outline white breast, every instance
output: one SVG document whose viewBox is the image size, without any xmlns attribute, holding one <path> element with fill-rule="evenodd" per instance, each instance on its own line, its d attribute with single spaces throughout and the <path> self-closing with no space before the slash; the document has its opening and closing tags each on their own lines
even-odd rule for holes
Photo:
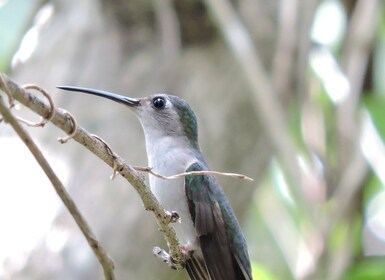
<svg viewBox="0 0 385 280">
<path fill-rule="evenodd" d="M 179 239 L 181 245 L 186 245 L 194 249 L 196 246 L 196 232 L 189 212 L 187 200 L 185 192 L 184 182 L 184 178 L 182 178 L 171 180 L 164 180 L 150 175 L 150 186 L 152 191 L 164 208 L 168 211 L 176 211 L 180 217 L 180 222 L 173 223 L 172 225 Z M 154 171 L 162 175 L 167 176 L 173 175 L 185 172 L 187 167 L 196 160 L 195 157 L 191 151 L 185 148 L 183 144 L 179 145 L 175 143 L 174 139 L 164 138 L 151 147 L 147 147 L 149 166 L 153 168 Z"/>
</svg>

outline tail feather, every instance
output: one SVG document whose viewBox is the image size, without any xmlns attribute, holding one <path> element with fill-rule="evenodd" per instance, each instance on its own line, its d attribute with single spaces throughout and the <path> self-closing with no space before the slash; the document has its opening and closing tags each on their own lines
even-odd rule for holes
<svg viewBox="0 0 385 280">
<path fill-rule="evenodd" d="M 210 277 L 206 268 L 205 262 L 204 262 L 203 258 L 202 258 L 198 256 L 192 256 L 186 263 L 186 269 L 191 280 L 210 280 Z"/>
</svg>

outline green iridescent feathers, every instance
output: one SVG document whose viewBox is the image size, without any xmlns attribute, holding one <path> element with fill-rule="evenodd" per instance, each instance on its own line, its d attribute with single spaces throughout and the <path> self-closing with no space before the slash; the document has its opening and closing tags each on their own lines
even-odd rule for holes
<svg viewBox="0 0 385 280">
<path fill-rule="evenodd" d="M 193 147 L 199 150 L 198 139 L 198 132 L 196 116 L 190 107 L 187 102 L 180 98 L 175 96 L 170 96 L 172 102 L 175 108 L 176 108 L 182 124 L 183 126 L 184 131 L 186 135 L 190 141 Z"/>
</svg>

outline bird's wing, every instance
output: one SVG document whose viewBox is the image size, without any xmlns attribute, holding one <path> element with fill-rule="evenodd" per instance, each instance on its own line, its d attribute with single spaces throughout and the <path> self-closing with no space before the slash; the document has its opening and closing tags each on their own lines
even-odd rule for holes
<svg viewBox="0 0 385 280">
<path fill-rule="evenodd" d="M 190 213 L 192 217 L 200 244 L 204 260 L 210 276 L 212 280 L 232 280 L 251 279 L 249 269 L 244 267 L 240 261 L 240 258 L 233 249 L 234 248 L 233 239 L 228 236 L 232 233 L 232 227 L 226 224 L 222 207 L 218 199 L 217 190 L 223 194 L 219 185 L 214 186 L 211 184 L 218 184 L 212 176 L 206 175 L 190 175 L 185 177 L 185 189 L 189 207 Z M 186 172 L 193 171 L 198 171 L 205 170 L 204 166 L 198 162 L 189 166 Z"/>
</svg>

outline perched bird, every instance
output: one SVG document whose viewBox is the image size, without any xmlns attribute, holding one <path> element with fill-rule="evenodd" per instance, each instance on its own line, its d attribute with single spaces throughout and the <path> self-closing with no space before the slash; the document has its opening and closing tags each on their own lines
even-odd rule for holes
<svg viewBox="0 0 385 280">
<path fill-rule="evenodd" d="M 208 175 L 189 175 L 185 177 L 173 180 L 166 180 L 150 175 L 150 188 L 165 210 L 177 212 L 181 221 L 171 224 L 176 233 L 186 258 L 186 269 L 191 279 L 198 280 L 206 279 L 217 280 L 231 280 L 252 279 L 250 263 L 246 243 L 237 220 L 229 203 L 221 187 L 215 177 Z M 65 90 L 81 92 L 104 97 L 125 105 L 133 111 L 140 121 L 144 131 L 149 166 L 157 173 L 165 176 L 169 176 L 185 172 L 209 170 L 198 145 L 198 136 L 197 121 L 194 113 L 186 101 L 178 97 L 165 94 L 157 94 L 144 98 L 135 99 L 100 90 L 66 86 L 58 88 Z"/>
</svg>

